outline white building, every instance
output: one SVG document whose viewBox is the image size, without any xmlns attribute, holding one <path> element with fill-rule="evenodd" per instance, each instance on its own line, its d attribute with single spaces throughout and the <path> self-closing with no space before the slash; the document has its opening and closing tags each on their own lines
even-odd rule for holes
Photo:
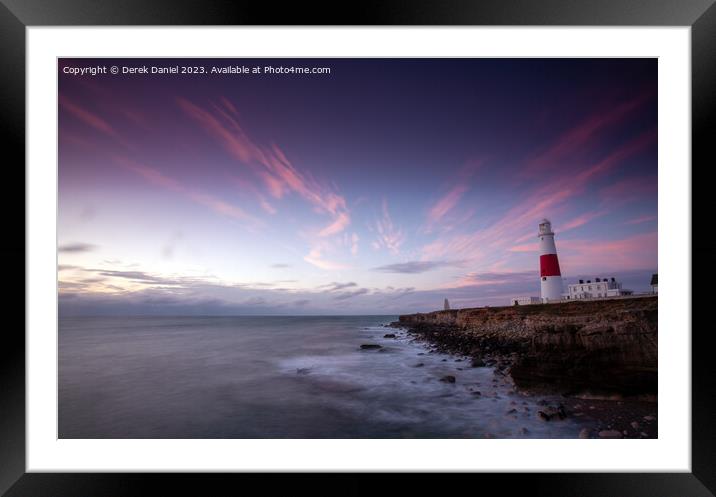
<svg viewBox="0 0 716 497">
<path fill-rule="evenodd" d="M 511 299 L 511 305 L 524 305 L 539 304 L 543 301 L 538 297 L 528 296 L 524 296 L 522 297 L 515 297 Z"/>
<path fill-rule="evenodd" d="M 653 274 L 651 278 L 651 280 L 650 284 L 652 289 L 652 293 L 654 294 L 658 294 L 658 274 Z"/>
<path fill-rule="evenodd" d="M 615 297 L 628 295 L 632 295 L 633 291 L 622 288 L 622 284 L 613 277 L 611 279 L 603 278 L 595 278 L 594 281 L 590 280 L 581 280 L 577 283 L 568 285 L 568 292 L 564 294 L 564 298 L 568 300 L 593 299 Z"/>
</svg>

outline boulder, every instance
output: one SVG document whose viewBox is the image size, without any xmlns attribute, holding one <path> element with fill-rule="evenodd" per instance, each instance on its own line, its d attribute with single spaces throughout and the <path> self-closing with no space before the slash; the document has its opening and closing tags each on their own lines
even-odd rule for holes
<svg viewBox="0 0 716 497">
<path fill-rule="evenodd" d="M 363 344 L 359 347 L 364 350 L 377 349 L 381 349 L 382 347 L 381 345 L 375 344 Z"/>
<path fill-rule="evenodd" d="M 455 376 L 451 375 L 447 375 L 440 379 L 440 381 L 450 383 L 455 383 L 456 381 L 456 380 Z"/>
</svg>

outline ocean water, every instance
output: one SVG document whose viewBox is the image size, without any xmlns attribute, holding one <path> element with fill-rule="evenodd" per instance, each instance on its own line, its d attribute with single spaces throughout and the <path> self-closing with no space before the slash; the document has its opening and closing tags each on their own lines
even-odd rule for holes
<svg viewBox="0 0 716 497">
<path fill-rule="evenodd" d="M 509 378 L 494 374 L 493 368 L 471 368 L 469 359 L 432 352 L 403 331 L 382 327 L 397 316 L 333 317 L 97 317 L 61 318 L 59 325 L 59 438 L 514 438 L 576 438 L 582 426 L 573 418 L 547 423 L 538 418 L 540 397 L 528 397 L 515 390 Z M 382 350 L 360 350 L 360 344 L 381 344 Z M 446 375 L 456 376 L 456 383 L 439 381 Z M 397 339 L 384 338 L 385 333 L 397 333 Z"/>
</svg>

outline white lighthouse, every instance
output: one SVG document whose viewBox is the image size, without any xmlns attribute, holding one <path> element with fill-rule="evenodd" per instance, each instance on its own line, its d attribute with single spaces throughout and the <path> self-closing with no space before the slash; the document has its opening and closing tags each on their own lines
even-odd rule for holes
<svg viewBox="0 0 716 497">
<path fill-rule="evenodd" d="M 538 235 L 540 251 L 540 270 L 541 296 L 542 302 L 554 301 L 558 301 L 562 299 L 562 292 L 563 288 L 561 275 L 554 238 L 554 234 L 551 228 L 550 220 L 544 219 L 540 222 Z"/>
</svg>

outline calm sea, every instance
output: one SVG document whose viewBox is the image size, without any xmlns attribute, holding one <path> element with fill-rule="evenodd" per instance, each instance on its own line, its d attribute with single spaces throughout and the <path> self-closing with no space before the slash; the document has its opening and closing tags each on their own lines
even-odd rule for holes
<svg viewBox="0 0 716 497">
<path fill-rule="evenodd" d="M 492 368 L 471 368 L 467 359 L 432 352 L 403 332 L 381 326 L 395 320 L 397 316 L 362 316 L 354 317 L 103 317 L 61 318 L 59 325 L 59 438 L 401 438 L 522 437 L 551 438 L 576 437 L 581 427 L 572 419 L 547 424 L 536 417 L 538 397 L 526 397 L 514 391 L 509 378 L 494 375 Z M 379 350 L 360 350 L 360 344 L 382 344 Z M 445 375 L 456 376 L 455 384 L 440 381 Z M 397 333 L 398 339 L 384 338 L 385 333 Z"/>
</svg>

